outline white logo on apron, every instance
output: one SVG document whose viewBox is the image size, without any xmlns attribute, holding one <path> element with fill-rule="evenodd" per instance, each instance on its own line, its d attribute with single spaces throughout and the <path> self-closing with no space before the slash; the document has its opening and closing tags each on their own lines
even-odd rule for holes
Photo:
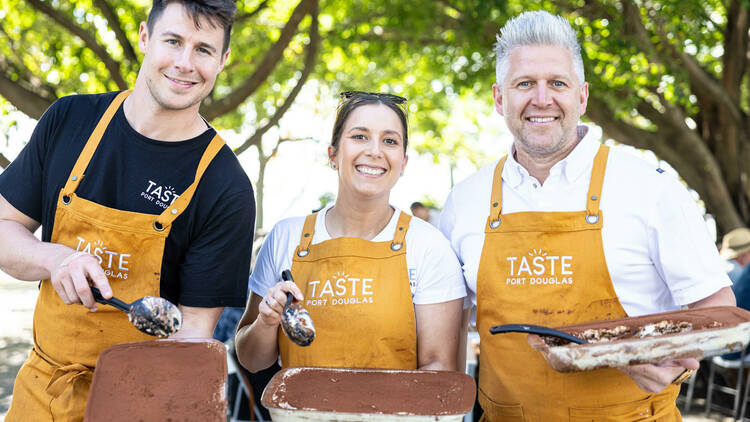
<svg viewBox="0 0 750 422">
<path fill-rule="evenodd" d="M 338 273 L 330 279 L 324 281 L 318 280 L 308 281 L 308 294 L 305 303 L 306 306 L 316 306 L 373 303 L 373 292 L 372 287 L 374 279 L 363 277 L 353 277 L 347 274 Z"/>
<path fill-rule="evenodd" d="M 549 255 L 541 249 L 532 249 L 527 255 L 506 257 L 509 269 L 509 273 L 506 279 L 506 285 L 569 285 L 573 283 L 573 273 L 571 269 L 573 257 L 571 256 Z"/>
<path fill-rule="evenodd" d="M 98 260 L 108 278 L 117 279 L 127 279 L 129 269 L 128 265 L 131 254 L 127 254 L 110 250 L 104 245 L 102 240 L 89 241 L 77 235 L 78 244 L 76 250 L 95 256 Z"/>
</svg>

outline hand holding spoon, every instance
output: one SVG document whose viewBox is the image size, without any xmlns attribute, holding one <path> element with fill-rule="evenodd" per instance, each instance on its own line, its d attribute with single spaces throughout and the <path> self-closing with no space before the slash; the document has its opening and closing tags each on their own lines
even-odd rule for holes
<svg viewBox="0 0 750 422">
<path fill-rule="evenodd" d="M 300 346 L 307 346 L 311 344 L 315 337 L 315 329 L 312 319 L 307 311 L 298 304 L 291 304 L 294 297 L 292 293 L 287 292 L 287 299 L 281 317 L 281 325 L 282 329 L 292 342 Z M 282 280 L 293 282 L 292 276 L 289 270 L 282 271 Z"/>
<path fill-rule="evenodd" d="M 167 337 L 175 333 L 181 328 L 182 320 L 182 315 L 178 307 L 169 301 L 159 297 L 146 296 L 137 300 L 130 304 L 124 302 L 114 297 L 110 299 L 105 299 L 97 287 L 91 287 L 92 292 L 94 297 L 97 302 L 110 305 L 127 313 L 130 321 L 138 330 L 149 335 L 161 337 Z"/>
</svg>

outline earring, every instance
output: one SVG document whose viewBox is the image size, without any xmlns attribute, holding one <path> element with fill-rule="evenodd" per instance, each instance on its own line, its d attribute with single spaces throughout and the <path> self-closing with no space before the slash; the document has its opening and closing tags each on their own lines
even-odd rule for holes
<svg viewBox="0 0 750 422">
<path fill-rule="evenodd" d="M 335 164 L 331 164 L 331 167 L 334 169 L 336 169 L 337 165 Z"/>
</svg>

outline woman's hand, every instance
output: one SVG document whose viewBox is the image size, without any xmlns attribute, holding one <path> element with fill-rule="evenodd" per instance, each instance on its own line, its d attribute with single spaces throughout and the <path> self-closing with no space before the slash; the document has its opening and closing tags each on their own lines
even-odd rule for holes
<svg viewBox="0 0 750 422">
<path fill-rule="evenodd" d="M 251 372 L 257 372 L 270 366 L 277 360 L 279 352 L 278 347 L 278 327 L 280 323 L 287 292 L 291 293 L 299 301 L 304 299 L 301 290 L 292 282 L 283 281 L 276 284 L 267 290 L 266 295 L 262 297 L 254 293 L 250 295 L 248 304 L 239 323 L 235 337 L 235 345 L 238 357 L 242 365 Z"/>
<path fill-rule="evenodd" d="M 302 301 L 304 298 L 300 289 L 292 281 L 282 281 L 271 287 L 261 301 L 258 308 L 258 320 L 265 325 L 271 327 L 275 327 L 279 325 L 284 306 L 287 299 L 287 293 L 291 293 L 297 301 Z"/>
</svg>

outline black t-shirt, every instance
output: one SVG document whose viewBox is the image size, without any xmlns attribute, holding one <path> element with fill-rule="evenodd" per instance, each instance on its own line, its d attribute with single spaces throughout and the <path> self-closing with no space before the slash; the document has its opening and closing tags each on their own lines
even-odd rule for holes
<svg viewBox="0 0 750 422">
<path fill-rule="evenodd" d="M 174 222 L 166 240 L 161 273 L 161 296 L 173 302 L 196 307 L 245 306 L 255 215 L 255 205 L 251 183 L 231 149 L 225 144 L 207 168 L 188 207 Z M 121 210 L 158 215 L 193 182 L 199 161 L 216 132 L 210 128 L 198 137 L 180 142 L 163 142 L 144 137 L 129 126 L 121 105 L 105 132 L 76 192 L 78 196 L 104 206 Z M 59 99 L 45 113 L 37 125 L 29 142 L 19 155 L 0 176 L 0 192 L 15 208 L 42 224 L 42 239 L 48 242 L 51 237 L 58 195 L 95 126 L 117 93 L 93 95 L 75 95 Z"/>
</svg>

